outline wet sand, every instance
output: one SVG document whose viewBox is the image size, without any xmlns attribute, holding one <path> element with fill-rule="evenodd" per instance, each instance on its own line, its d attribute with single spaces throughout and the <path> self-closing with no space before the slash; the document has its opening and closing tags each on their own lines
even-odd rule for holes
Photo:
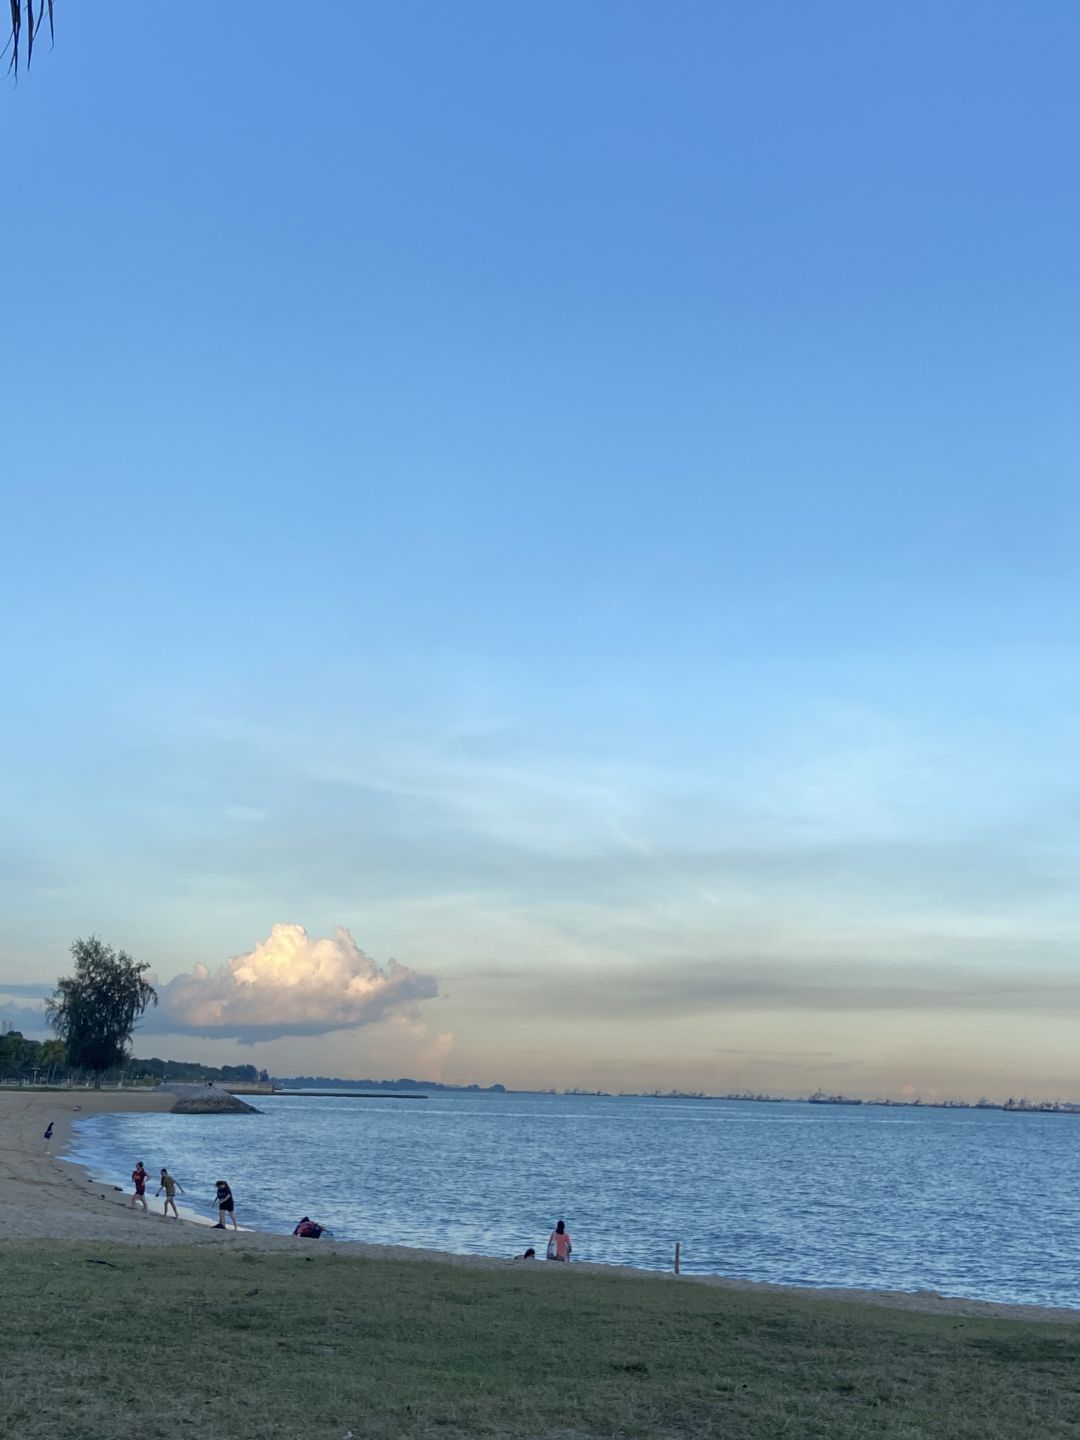
<svg viewBox="0 0 1080 1440">
<path fill-rule="evenodd" d="M 225 1232 L 185 1220 L 162 1219 L 161 1200 L 153 1200 L 154 1179 L 149 1192 L 150 1215 L 130 1209 L 131 1194 L 91 1180 L 83 1168 L 59 1157 L 72 1137 L 72 1123 L 83 1116 L 126 1111 L 168 1112 L 177 1096 L 160 1092 L 2 1089 L 0 1093 L 0 1241 L 43 1240 L 97 1241 L 135 1245 L 227 1246 L 231 1249 L 310 1255 L 313 1242 L 253 1231 Z M 589 1273 L 650 1277 L 670 1283 L 706 1284 L 734 1290 L 791 1295 L 815 1301 L 848 1301 L 941 1315 L 1080 1323 L 1080 1310 L 1000 1304 L 940 1296 L 932 1291 L 906 1292 L 788 1287 L 721 1277 L 679 1276 L 581 1262 L 568 1267 L 548 1267 L 572 1280 L 574 1274 Z M 453 1255 L 447 1252 L 323 1239 L 317 1243 L 320 1251 L 396 1260 L 428 1261 L 482 1268 L 511 1268 L 522 1263 L 503 1258 Z M 55 1127 L 48 1155 L 43 1133 L 50 1120 Z M 246 1123 L 236 1117 L 221 1123 Z"/>
</svg>

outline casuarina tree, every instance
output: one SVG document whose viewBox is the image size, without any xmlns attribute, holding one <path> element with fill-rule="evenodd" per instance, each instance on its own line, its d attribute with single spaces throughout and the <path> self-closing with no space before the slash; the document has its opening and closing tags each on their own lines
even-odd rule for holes
<svg viewBox="0 0 1080 1440">
<path fill-rule="evenodd" d="M 21 50 L 25 47 L 26 64 L 28 68 L 32 60 L 35 41 L 47 13 L 48 27 L 52 38 L 54 21 L 53 0 L 38 0 L 38 9 L 35 17 L 34 0 L 9 0 L 10 18 L 10 31 L 8 46 L 11 52 L 10 67 L 17 75 Z"/>
<path fill-rule="evenodd" d="M 103 1072 L 122 1064 L 137 1020 L 150 1005 L 157 1005 L 157 993 L 143 975 L 151 967 L 93 937 L 75 940 L 70 948 L 75 963 L 73 976 L 59 979 L 55 993 L 46 1006 L 49 1023 L 66 1047 L 70 1065 L 92 1072 L 97 1089 Z"/>
</svg>

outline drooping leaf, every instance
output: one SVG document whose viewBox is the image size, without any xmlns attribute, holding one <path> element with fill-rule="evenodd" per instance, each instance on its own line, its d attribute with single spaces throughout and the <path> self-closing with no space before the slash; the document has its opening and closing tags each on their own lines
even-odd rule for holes
<svg viewBox="0 0 1080 1440">
<path fill-rule="evenodd" d="M 22 24 L 21 0 L 10 0 L 11 24 L 11 30 L 9 42 L 12 50 L 12 56 L 9 68 L 13 70 L 17 77 L 18 70 L 19 48 Z"/>
<path fill-rule="evenodd" d="M 9 71 L 17 77 L 18 72 L 24 26 L 26 34 L 26 67 L 30 69 L 35 41 L 47 13 L 51 40 L 55 42 L 54 19 L 54 0 L 39 0 L 36 17 L 34 11 L 34 0 L 9 0 L 10 26 L 8 41 L 3 53 L 10 49 Z"/>
</svg>

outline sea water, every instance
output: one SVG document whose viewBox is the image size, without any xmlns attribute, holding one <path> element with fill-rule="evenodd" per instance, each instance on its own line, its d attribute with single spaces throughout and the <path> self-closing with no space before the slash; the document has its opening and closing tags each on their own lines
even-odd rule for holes
<svg viewBox="0 0 1080 1440">
<path fill-rule="evenodd" d="M 337 1238 L 507 1257 L 533 1245 L 541 1256 L 556 1219 L 565 1218 L 577 1258 L 669 1270 L 679 1241 L 684 1271 L 807 1286 L 937 1290 L 946 1295 L 1080 1307 L 1080 1115 L 608 1097 L 433 1093 L 427 1099 L 256 1097 L 258 1115 L 115 1114 L 83 1119 L 68 1155 L 89 1167 L 96 1178 L 125 1186 L 137 1159 L 155 1176 L 165 1164 L 186 1188 L 180 1203 L 215 1220 L 214 1180 L 229 1180 L 241 1225 L 286 1234 L 305 1213 L 331 1229 Z"/>
</svg>

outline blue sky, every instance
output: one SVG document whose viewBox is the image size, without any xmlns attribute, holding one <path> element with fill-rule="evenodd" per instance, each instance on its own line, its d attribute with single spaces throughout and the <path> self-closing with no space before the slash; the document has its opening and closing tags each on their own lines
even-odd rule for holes
<svg viewBox="0 0 1080 1440">
<path fill-rule="evenodd" d="M 271 955 L 255 986 L 278 1024 L 285 962 L 258 948 L 275 926 L 304 925 L 313 942 L 345 926 L 380 968 L 394 955 L 435 996 L 362 1015 L 333 998 L 352 973 L 347 945 L 323 976 L 329 1031 L 259 1043 L 270 1064 L 356 1073 L 433 1065 L 452 1078 L 555 1084 L 992 1089 L 1080 1090 L 1066 1035 L 1078 931 L 1077 603 L 1080 208 L 1074 192 L 1079 16 L 1072 5 L 665 5 L 329 4 L 301 31 L 294 6 L 248 0 L 196 32 L 187 17 L 148 6 L 108 26 L 79 6 L 60 6 L 57 42 L 4 97 L 5 306 L 4 665 L 0 983 L 52 981 L 73 935 L 95 931 L 151 960 L 163 981 L 240 956 Z M 190 1039 L 187 1023 L 165 1047 L 233 1058 L 244 1025 Z"/>
</svg>

